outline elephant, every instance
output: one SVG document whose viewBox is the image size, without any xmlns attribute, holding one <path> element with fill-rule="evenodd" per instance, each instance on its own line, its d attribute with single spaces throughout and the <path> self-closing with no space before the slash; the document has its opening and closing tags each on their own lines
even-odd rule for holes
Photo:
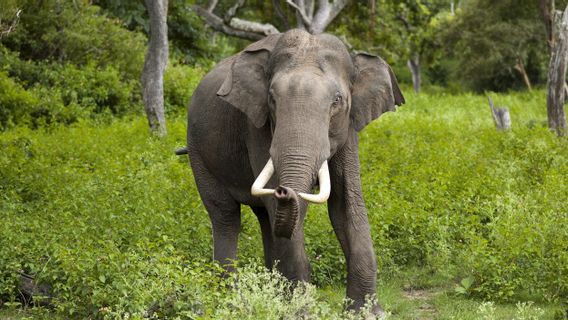
<svg viewBox="0 0 568 320">
<path fill-rule="evenodd" d="M 310 281 L 310 268 L 304 244 L 304 221 L 308 203 L 327 203 L 331 223 L 346 258 L 348 273 L 346 295 L 352 302 L 347 308 L 358 310 L 363 306 L 367 295 L 375 294 L 377 266 L 361 184 L 358 151 L 358 132 L 383 113 L 394 110 L 405 101 L 394 74 L 389 65 L 380 57 L 366 53 L 350 54 L 341 39 L 329 34 L 314 35 L 302 30 L 294 29 L 283 33 L 271 35 L 246 47 L 243 51 L 220 62 L 203 78 L 193 94 L 188 110 L 187 146 L 180 153 L 187 153 L 198 191 L 211 220 L 213 239 L 213 257 L 230 272 L 237 257 L 237 242 L 241 224 L 240 204 L 249 206 L 257 217 L 261 228 L 265 266 L 276 269 L 291 281 Z M 382 310 L 378 302 L 371 311 L 379 315 Z M 319 191 L 312 193 L 318 185 Z"/>
</svg>

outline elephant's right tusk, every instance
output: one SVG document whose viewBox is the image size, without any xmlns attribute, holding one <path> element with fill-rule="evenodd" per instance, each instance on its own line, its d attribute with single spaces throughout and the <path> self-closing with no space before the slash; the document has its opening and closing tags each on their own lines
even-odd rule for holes
<svg viewBox="0 0 568 320">
<path fill-rule="evenodd" d="M 251 188 L 251 195 L 261 197 L 259 196 L 273 195 L 275 191 L 274 189 L 264 189 L 264 187 L 268 182 L 274 173 L 274 168 L 273 163 L 271 157 L 267 162 L 265 166 L 253 184 Z"/>
<path fill-rule="evenodd" d="M 298 195 L 303 199 L 308 202 L 319 204 L 321 204 L 327 201 L 330 195 L 331 187 L 330 179 L 330 175 L 327 161 L 324 161 L 318 173 L 318 178 L 320 186 L 319 190 L 320 190 L 318 194 L 313 194 L 299 193 Z"/>
</svg>

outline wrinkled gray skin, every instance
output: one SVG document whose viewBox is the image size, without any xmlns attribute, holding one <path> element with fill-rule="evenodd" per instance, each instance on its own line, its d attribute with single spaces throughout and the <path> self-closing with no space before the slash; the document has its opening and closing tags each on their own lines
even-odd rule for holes
<svg viewBox="0 0 568 320">
<path fill-rule="evenodd" d="M 310 266 L 305 252 L 303 224 L 308 204 L 296 194 L 299 192 L 311 193 L 317 182 L 317 171 L 326 159 L 329 163 L 332 189 L 328 204 L 331 223 L 346 257 L 348 272 L 347 296 L 354 301 L 350 308 L 357 309 L 363 306 L 366 295 L 375 293 L 377 267 L 371 239 L 367 213 L 361 190 L 357 133 L 371 121 L 387 111 L 391 111 L 404 100 L 390 67 L 379 57 L 363 54 L 350 56 L 345 46 L 338 38 L 327 34 L 313 35 L 297 29 L 282 34 L 272 35 L 249 46 L 242 52 L 219 63 L 202 81 L 194 93 L 188 115 L 188 153 L 200 195 L 212 221 L 214 248 L 214 258 L 230 270 L 230 264 L 237 256 L 237 238 L 241 227 L 240 204 L 249 205 L 258 218 L 262 232 L 266 266 L 270 268 L 278 260 L 277 269 L 290 280 L 310 281 Z M 275 173 L 266 188 L 276 188 L 274 195 L 260 198 L 251 195 L 251 186 L 270 157 L 274 160 Z M 382 312 L 377 304 L 373 309 L 376 314 Z"/>
</svg>

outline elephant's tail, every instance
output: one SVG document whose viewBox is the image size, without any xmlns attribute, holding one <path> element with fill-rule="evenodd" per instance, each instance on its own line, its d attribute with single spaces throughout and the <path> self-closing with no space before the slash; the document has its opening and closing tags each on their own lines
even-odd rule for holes
<svg viewBox="0 0 568 320">
<path fill-rule="evenodd" d="M 177 149 L 175 152 L 176 155 L 181 155 L 188 154 L 188 147 L 182 147 L 184 148 Z"/>
</svg>

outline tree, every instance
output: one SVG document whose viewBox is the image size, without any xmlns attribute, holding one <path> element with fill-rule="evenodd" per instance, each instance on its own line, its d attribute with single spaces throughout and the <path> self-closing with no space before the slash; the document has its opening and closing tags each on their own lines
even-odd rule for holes
<svg viewBox="0 0 568 320">
<path fill-rule="evenodd" d="M 407 65 L 412 75 L 413 88 L 416 93 L 420 92 L 421 86 L 421 58 L 425 51 L 430 49 L 428 45 L 429 40 L 428 31 L 431 28 L 430 23 L 443 8 L 447 7 L 447 1 L 401 0 L 390 2 L 390 8 L 393 12 L 395 19 L 402 23 L 404 32 L 401 32 L 401 37 L 405 43 L 407 50 L 406 56 L 407 60 Z"/>
<path fill-rule="evenodd" d="M 456 11 L 455 21 L 446 32 L 446 41 L 449 55 L 455 59 L 457 64 L 455 73 L 456 77 L 472 89 L 477 91 L 490 90 L 500 91 L 515 88 L 531 88 L 533 83 L 538 82 L 542 83 L 546 77 L 546 64 L 548 60 L 548 51 L 544 39 L 546 39 L 545 29 L 537 13 L 539 4 L 533 0 L 503 0 L 499 1 L 483 0 L 470 0 L 463 2 L 461 9 Z"/>
<path fill-rule="evenodd" d="M 223 19 L 214 12 L 218 6 L 218 0 L 210 0 L 206 7 L 195 5 L 193 8 L 199 16 L 203 18 L 207 24 L 215 30 L 225 34 L 254 41 L 261 39 L 267 35 L 281 32 L 271 23 L 261 23 L 236 17 L 237 13 L 245 4 L 245 0 L 239 0 L 235 1 L 234 5 L 226 10 Z M 331 2 L 327 0 L 286 0 L 287 7 L 291 8 L 295 12 L 296 27 L 302 29 L 306 30 L 313 34 L 318 34 L 324 32 L 327 27 L 343 9 L 347 4 L 349 0 L 332 0 Z M 289 29 L 291 26 L 289 16 L 284 10 L 280 0 L 273 0 L 272 3 L 273 10 L 279 18 L 284 29 Z"/>
<path fill-rule="evenodd" d="M 169 52 L 168 46 L 167 23 L 168 0 L 144 0 L 150 17 L 150 36 L 148 49 L 141 78 L 142 88 L 142 94 L 148 121 L 151 131 L 161 137 L 167 133 L 164 110 L 164 100 L 163 77 L 167 64 Z"/>
<path fill-rule="evenodd" d="M 396 73 L 400 81 L 411 82 L 414 74 L 414 84 L 416 91 L 419 91 L 423 71 L 430 72 L 435 66 L 437 69 L 442 59 L 443 47 L 440 36 L 441 24 L 445 24 L 450 18 L 451 5 L 445 0 L 369 0 L 352 2 L 332 24 L 329 29 L 336 33 L 346 37 L 355 48 L 379 55 L 395 68 Z M 405 71 L 409 70 L 410 74 Z"/>
<path fill-rule="evenodd" d="M 563 14 L 555 11 L 551 13 L 553 23 L 553 27 L 551 31 L 552 46 L 548 78 L 547 111 L 549 128 L 555 131 L 559 136 L 563 136 L 566 132 L 566 117 L 564 109 L 564 104 L 566 100 L 566 89 L 565 85 L 568 60 L 568 5 Z"/>
<path fill-rule="evenodd" d="M 554 41 L 553 37 L 554 37 L 553 23 L 555 8 L 555 4 L 554 0 L 539 0 L 539 9 L 545 28 L 547 37 L 547 41 L 550 52 L 554 45 Z"/>
</svg>

